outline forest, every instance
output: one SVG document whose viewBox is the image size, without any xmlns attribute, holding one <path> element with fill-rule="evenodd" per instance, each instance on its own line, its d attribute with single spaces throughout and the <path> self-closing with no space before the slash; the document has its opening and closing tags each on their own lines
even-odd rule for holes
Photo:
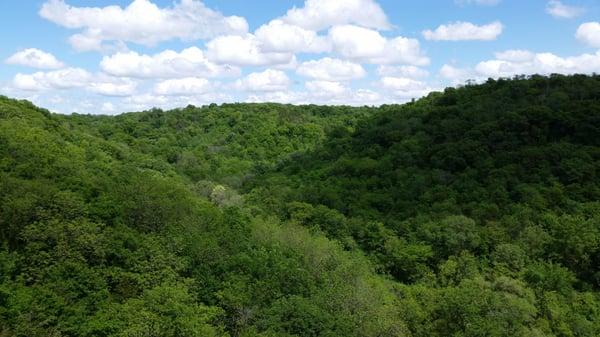
<svg viewBox="0 0 600 337">
<path fill-rule="evenodd" d="M 232 103 L 126 113 L 115 116 L 54 114 L 27 101 L 0 96 L 0 336 L 86 336 L 355 337 L 600 336 L 600 75 L 532 75 L 448 88 L 407 104 L 366 107 Z"/>
</svg>

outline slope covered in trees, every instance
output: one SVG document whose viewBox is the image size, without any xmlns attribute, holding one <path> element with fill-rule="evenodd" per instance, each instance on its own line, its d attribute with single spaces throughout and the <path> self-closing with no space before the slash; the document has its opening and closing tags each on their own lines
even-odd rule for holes
<svg viewBox="0 0 600 337">
<path fill-rule="evenodd" d="M 289 160 L 273 172 L 256 179 L 251 186 L 253 197 L 270 212 L 277 212 L 283 219 L 322 230 L 329 237 L 345 243 L 350 249 L 357 247 L 367 253 L 381 271 L 406 284 L 401 292 L 403 304 L 413 309 L 407 322 L 416 336 L 470 335 L 519 334 L 593 335 L 599 333 L 600 244 L 600 76 L 539 76 L 496 81 L 432 94 L 417 102 L 400 106 L 383 106 L 374 117 L 363 120 L 354 132 L 339 131 L 314 150 Z"/>
<path fill-rule="evenodd" d="M 344 251 L 337 244 L 297 226 L 282 226 L 277 220 L 254 217 L 242 207 L 229 186 L 217 185 L 220 179 L 230 182 L 232 174 L 219 172 L 228 168 L 228 163 L 243 163 L 248 158 L 269 163 L 283 153 L 307 146 L 324 136 L 324 127 L 303 123 L 277 123 L 279 117 L 294 108 L 279 106 L 237 106 L 233 112 L 228 107 L 186 110 L 163 113 L 158 111 L 116 117 L 56 116 L 25 102 L 0 98 L 0 231 L 3 249 L 0 253 L 0 334 L 4 336 L 227 336 L 343 335 L 348 336 L 401 335 L 403 330 L 391 283 L 373 272 L 373 266 L 357 252 Z M 250 132 L 275 145 L 261 143 L 250 150 L 260 152 L 253 156 L 229 151 L 239 144 L 221 139 L 234 132 L 231 120 L 246 108 L 256 123 L 234 130 L 240 134 Z M 208 169 L 201 167 L 191 173 L 186 151 L 198 151 L 208 145 L 224 147 L 214 160 L 207 152 Z M 209 136 L 185 137 L 186 132 L 202 134 L 204 123 L 228 125 L 225 131 L 216 130 Z M 352 123 L 348 112 L 330 114 L 323 123 Z M 196 171 L 203 180 L 208 172 L 217 172 L 216 181 L 196 180 Z M 162 129 L 161 120 L 180 123 Z M 254 110 L 265 110 L 264 120 L 260 120 Z M 194 116 L 207 120 L 197 123 L 189 122 Z M 174 158 L 172 153 L 179 145 L 182 151 Z M 236 174 L 243 172 L 238 166 L 229 169 Z M 299 134 L 287 133 L 296 124 Z M 271 140 L 262 137 L 262 132 L 273 135 Z M 307 113 L 302 119 L 319 118 Z"/>
<path fill-rule="evenodd" d="M 598 336 L 600 325 L 600 76 L 534 76 L 445 90 L 409 104 L 368 108 L 301 106 L 270 104 L 229 104 L 187 108 L 164 112 L 157 110 L 113 116 L 54 115 L 27 102 L 0 97 L 0 336 L 513 336 Z"/>
</svg>

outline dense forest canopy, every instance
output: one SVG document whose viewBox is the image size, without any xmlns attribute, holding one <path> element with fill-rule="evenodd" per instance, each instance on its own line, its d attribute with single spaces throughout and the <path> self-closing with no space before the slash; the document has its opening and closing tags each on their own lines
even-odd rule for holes
<svg viewBox="0 0 600 337">
<path fill-rule="evenodd" d="M 466 336 L 600 336 L 600 76 L 554 75 L 494 80 L 435 93 L 410 104 L 360 108 L 269 104 L 228 104 L 123 114 L 118 116 L 57 115 L 23 101 L 0 97 L 0 336 Z"/>
</svg>

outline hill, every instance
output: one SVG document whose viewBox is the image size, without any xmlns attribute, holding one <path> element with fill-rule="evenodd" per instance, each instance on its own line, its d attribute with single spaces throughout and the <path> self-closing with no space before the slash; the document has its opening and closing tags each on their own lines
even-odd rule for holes
<svg viewBox="0 0 600 337">
<path fill-rule="evenodd" d="M 436 93 L 412 103 L 369 108 L 298 106 L 271 104 L 231 104 L 129 113 L 117 116 L 54 115 L 27 102 L 0 97 L 0 336 L 548 336 L 598 336 L 600 325 L 600 76 L 551 76 L 495 80 Z"/>
<path fill-rule="evenodd" d="M 600 329 L 590 312 L 598 312 L 598 291 L 600 287 L 600 76 L 553 76 L 494 80 L 457 89 L 450 88 L 415 102 L 400 106 L 383 106 L 374 116 L 361 121 L 354 132 L 339 131 L 313 150 L 291 159 L 249 184 L 248 190 L 256 201 L 270 213 L 277 213 L 282 219 L 320 230 L 330 238 L 343 242 L 348 249 L 360 249 L 368 254 L 380 271 L 409 286 L 405 287 L 401 295 L 415 311 L 409 320 L 410 330 L 421 336 L 460 334 L 473 335 L 491 335 L 491 323 L 482 317 L 495 317 L 496 332 L 519 334 L 518 326 L 545 325 L 539 331 L 561 335 L 563 327 L 575 335 L 597 334 Z M 591 306 L 576 314 L 582 300 Z M 476 302 L 476 297 L 487 303 L 483 308 Z M 501 312 L 511 312 L 512 318 L 501 316 Z"/>
</svg>

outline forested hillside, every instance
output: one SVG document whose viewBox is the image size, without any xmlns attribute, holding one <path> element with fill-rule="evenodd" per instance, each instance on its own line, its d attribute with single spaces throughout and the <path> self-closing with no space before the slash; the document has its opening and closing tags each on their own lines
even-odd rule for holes
<svg viewBox="0 0 600 337">
<path fill-rule="evenodd" d="M 55 115 L 26 102 L 0 97 L 0 336 L 495 336 L 600 336 L 600 76 L 552 76 L 495 80 L 433 94 L 412 103 L 371 108 L 299 106 L 272 104 L 231 104 L 129 113 L 117 116 Z"/>
</svg>

